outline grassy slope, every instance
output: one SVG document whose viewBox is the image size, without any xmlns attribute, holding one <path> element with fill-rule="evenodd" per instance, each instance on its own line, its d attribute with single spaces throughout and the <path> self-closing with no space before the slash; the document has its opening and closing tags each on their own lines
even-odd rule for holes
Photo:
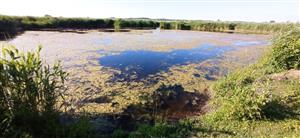
<svg viewBox="0 0 300 138">
<path fill-rule="evenodd" d="M 257 68 L 253 67 L 239 71 L 222 80 L 218 81 L 215 85 L 216 95 L 214 100 L 217 110 L 203 117 L 202 122 L 203 122 L 202 127 L 207 127 L 216 131 L 227 132 L 229 133 L 219 133 L 218 136 L 227 136 L 229 135 L 241 137 L 268 137 L 272 136 L 277 137 L 291 136 L 298 137 L 300 136 L 300 118 L 299 116 L 300 112 L 299 108 L 300 100 L 300 82 L 295 80 L 285 80 L 279 81 L 270 79 L 266 73 L 264 68 L 260 68 L 257 65 Z M 239 94 L 230 94 L 230 96 L 218 97 L 220 92 L 236 92 Z M 251 77 L 254 81 L 247 84 L 240 84 L 251 79 Z M 228 88 L 228 85 L 233 85 L 233 88 Z M 255 94 L 259 91 L 264 91 L 259 94 Z"/>
<path fill-rule="evenodd" d="M 201 137 L 285 137 L 300 137 L 300 78 L 291 77 L 281 80 L 271 77 L 278 72 L 288 72 L 292 69 L 299 69 L 300 57 L 300 30 L 296 29 L 280 35 L 274 42 L 273 46 L 269 53 L 255 64 L 240 70 L 233 72 L 226 77 L 217 81 L 213 86 L 213 99 L 211 102 L 212 111 L 204 116 L 185 120 L 176 124 L 158 124 L 154 126 L 141 126 L 136 132 L 132 132 L 129 136 L 136 137 L 146 136 L 151 137 L 188 137 L 192 136 Z"/>
<path fill-rule="evenodd" d="M 226 136 L 231 135 L 239 137 L 300 137 L 300 78 L 289 77 L 280 80 L 272 77 L 274 73 L 285 71 L 287 72 L 291 69 L 299 69 L 300 53 L 299 36 L 300 32 L 298 28 L 287 33 L 280 35 L 274 42 L 271 51 L 262 59 L 257 63 L 248 67 L 235 72 L 220 80 L 213 86 L 214 96 L 213 105 L 217 110 L 207 115 L 202 118 L 202 127 L 206 127 L 223 132 L 229 132 L 225 134 L 219 133 L 219 136 Z"/>
</svg>

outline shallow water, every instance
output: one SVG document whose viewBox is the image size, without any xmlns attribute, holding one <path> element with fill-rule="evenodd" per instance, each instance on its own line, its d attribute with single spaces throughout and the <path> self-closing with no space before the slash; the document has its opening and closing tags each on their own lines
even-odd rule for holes
<svg viewBox="0 0 300 138">
<path fill-rule="evenodd" d="M 143 31 L 121 32 L 100 32 L 96 30 L 81 34 L 68 32 L 34 31 L 28 31 L 12 40 L 3 43 L 7 43 L 15 45 L 20 49 L 26 51 L 36 49 L 38 45 L 43 45 L 42 56 L 46 62 L 50 64 L 57 60 L 62 60 L 64 67 L 68 70 L 76 70 L 82 73 L 84 71 L 90 72 L 89 69 L 98 66 L 102 68 L 117 70 L 121 72 L 121 74 L 134 75 L 138 78 L 144 78 L 151 74 L 155 74 L 161 71 L 167 71 L 171 66 L 186 65 L 192 63 L 199 63 L 209 59 L 222 58 L 222 55 L 229 51 L 233 51 L 243 47 L 262 46 L 267 45 L 269 36 L 261 35 L 230 34 L 222 33 L 199 32 L 193 31 L 169 31 L 151 30 Z"/>
<path fill-rule="evenodd" d="M 151 74 L 155 74 L 161 71 L 166 70 L 175 65 L 185 65 L 191 63 L 199 62 L 203 61 L 207 59 L 215 58 L 222 55 L 224 52 L 229 51 L 233 49 L 233 47 L 220 47 L 212 45 L 202 45 L 196 48 L 188 49 L 178 49 L 172 50 L 168 52 L 163 52 L 140 50 L 135 50 L 137 51 L 131 50 L 122 52 L 116 55 L 108 55 L 100 58 L 100 65 L 102 66 L 115 68 L 119 70 L 123 73 L 137 76 L 138 78 L 142 78 L 146 77 Z"/>
</svg>

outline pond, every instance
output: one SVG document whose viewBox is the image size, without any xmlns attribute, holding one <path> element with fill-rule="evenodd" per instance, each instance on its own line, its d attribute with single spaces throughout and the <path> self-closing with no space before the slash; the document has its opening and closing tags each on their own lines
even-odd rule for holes
<svg viewBox="0 0 300 138">
<path fill-rule="evenodd" d="M 120 113 L 130 105 L 138 104 L 141 100 L 141 94 L 152 92 L 162 84 L 169 85 L 178 85 L 188 93 L 193 92 L 201 92 L 206 91 L 215 80 L 231 71 L 248 65 L 257 61 L 269 44 L 270 36 L 266 35 L 234 34 L 191 31 L 159 30 L 132 30 L 128 32 L 102 32 L 98 30 L 91 30 L 80 33 L 73 32 L 37 31 L 27 31 L 13 39 L 6 41 L 0 41 L 0 46 L 15 45 L 20 51 L 29 51 L 36 50 L 38 45 L 42 45 L 41 57 L 45 63 L 52 64 L 57 60 L 61 60 L 65 71 L 69 73 L 68 81 L 66 83 L 67 90 L 64 98 L 67 103 L 74 106 L 77 111 L 103 113 Z M 102 97 L 106 97 L 111 100 L 98 101 Z"/>
<path fill-rule="evenodd" d="M 20 49 L 25 51 L 30 50 L 34 50 L 39 45 L 43 45 L 42 56 L 48 63 L 53 63 L 54 61 L 61 60 L 65 68 L 69 70 L 73 70 L 77 68 L 81 73 L 97 66 L 108 69 L 117 70 L 124 76 L 130 76 L 134 75 L 138 78 L 144 78 L 151 74 L 155 74 L 161 71 L 168 71 L 169 68 L 173 66 L 187 65 L 193 63 L 198 63 L 210 59 L 222 58 L 226 52 L 240 50 L 241 48 L 248 47 L 263 46 L 268 45 L 268 40 L 269 36 L 263 35 L 230 34 L 222 33 L 199 32 L 191 31 L 169 31 L 151 30 L 124 32 L 115 33 L 109 32 L 102 32 L 95 30 L 94 30 L 83 33 L 61 32 L 47 31 L 28 31 L 12 40 L 3 43 L 7 43 L 15 45 Z"/>
</svg>

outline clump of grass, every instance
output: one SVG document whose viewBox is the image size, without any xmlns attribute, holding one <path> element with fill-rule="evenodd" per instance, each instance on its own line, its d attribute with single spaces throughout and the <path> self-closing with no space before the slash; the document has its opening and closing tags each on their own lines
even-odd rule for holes
<svg viewBox="0 0 300 138">
<path fill-rule="evenodd" d="M 118 19 L 114 21 L 114 27 L 115 31 L 118 31 L 116 32 L 120 31 L 121 27 L 122 29 L 122 23 L 121 19 Z"/>
<path fill-rule="evenodd" d="M 190 136 L 193 129 L 194 129 L 193 126 L 192 122 L 186 121 L 181 121 L 181 122 L 171 125 L 173 124 L 161 123 L 156 123 L 154 126 L 148 125 L 143 124 L 139 125 L 136 131 L 130 133 L 128 137 L 131 138 L 137 138 L 142 137 L 146 138 L 159 137 L 173 137 L 175 138 L 188 137 Z"/>
<path fill-rule="evenodd" d="M 39 54 L 40 49 L 35 53 L 29 52 L 25 54 L 11 46 L 2 48 L 2 55 L 0 61 L 0 86 L 1 84 L 0 96 L 1 122 L 1 131 L 3 136 L 13 133 L 20 133 L 21 136 L 23 132 L 27 134 L 39 134 L 50 129 L 57 121 L 57 108 L 55 107 L 58 97 L 63 93 L 63 86 L 67 73 L 62 70 L 59 62 L 52 67 L 48 66 L 43 66 Z"/>
<path fill-rule="evenodd" d="M 21 52 L 13 46 L 6 46 L 1 49 L 2 53 L 0 59 L 0 137 L 84 137 L 91 136 L 92 129 L 90 123 L 85 119 L 77 119 L 76 123 L 63 124 L 60 119 L 59 104 L 58 100 L 63 98 L 62 96 L 65 90 L 64 82 L 66 81 L 67 73 L 62 70 L 62 66 L 58 62 L 52 66 L 47 65 L 43 65 L 40 55 L 41 46 L 36 52 L 26 52 L 28 53 Z"/>
</svg>

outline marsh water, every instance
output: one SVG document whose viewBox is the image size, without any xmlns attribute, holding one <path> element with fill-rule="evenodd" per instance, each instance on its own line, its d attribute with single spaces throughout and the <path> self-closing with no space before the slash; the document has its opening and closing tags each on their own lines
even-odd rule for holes
<svg viewBox="0 0 300 138">
<path fill-rule="evenodd" d="M 175 65 L 183 65 L 200 62 L 211 59 L 220 58 L 227 52 L 241 49 L 241 47 L 246 47 L 265 46 L 268 42 L 267 36 L 261 35 L 252 35 L 234 34 L 182 31 L 169 31 L 151 30 L 149 31 L 137 31 L 116 33 L 91 31 L 84 33 L 69 33 L 53 32 L 29 31 L 8 42 L 16 46 L 22 50 L 35 50 L 39 44 L 43 46 L 42 56 L 50 63 L 57 60 L 61 60 L 66 68 L 74 68 L 79 67 L 86 68 L 89 66 L 98 66 L 105 67 L 120 71 L 122 73 L 131 75 L 135 74 L 138 78 L 144 78 L 151 74 L 155 74 L 161 71 L 166 71 L 171 67 Z"/>
<path fill-rule="evenodd" d="M 224 75 L 232 70 L 254 63 L 261 55 L 268 44 L 270 36 L 264 35 L 236 34 L 204 32 L 190 31 L 156 30 L 134 30 L 127 32 L 103 32 L 94 30 L 79 33 L 73 32 L 37 31 L 27 31 L 23 34 L 11 40 L 1 42 L 2 46 L 8 43 L 14 45 L 21 50 L 26 51 L 36 50 L 38 45 L 43 45 L 41 56 L 45 62 L 51 64 L 58 60 L 62 61 L 63 66 L 70 76 L 72 91 L 81 91 L 81 94 L 75 95 L 78 97 L 82 96 L 84 100 L 90 94 L 89 98 L 107 94 L 112 91 L 125 92 L 119 95 L 130 93 L 126 100 L 135 93 L 137 94 L 141 91 L 145 91 L 150 89 L 156 84 L 160 82 L 167 84 L 181 84 L 186 90 L 201 91 L 200 85 Z M 99 108 L 106 110 L 100 112 L 113 112 L 108 110 L 103 102 Z M 114 97 L 116 101 L 123 99 Z"/>
<path fill-rule="evenodd" d="M 204 60 L 218 57 L 227 51 L 232 50 L 232 47 L 217 47 L 212 45 L 206 44 L 208 45 L 202 45 L 198 47 L 189 49 L 177 49 L 165 52 L 160 52 L 148 50 L 127 50 L 116 55 L 108 55 L 100 58 L 99 63 L 103 66 L 108 67 L 115 68 L 126 74 L 135 74 L 139 78 L 144 78 L 151 74 L 155 74 L 161 71 L 167 70 L 171 67 L 175 65 L 183 65 L 191 63 L 204 61 Z"/>
</svg>

